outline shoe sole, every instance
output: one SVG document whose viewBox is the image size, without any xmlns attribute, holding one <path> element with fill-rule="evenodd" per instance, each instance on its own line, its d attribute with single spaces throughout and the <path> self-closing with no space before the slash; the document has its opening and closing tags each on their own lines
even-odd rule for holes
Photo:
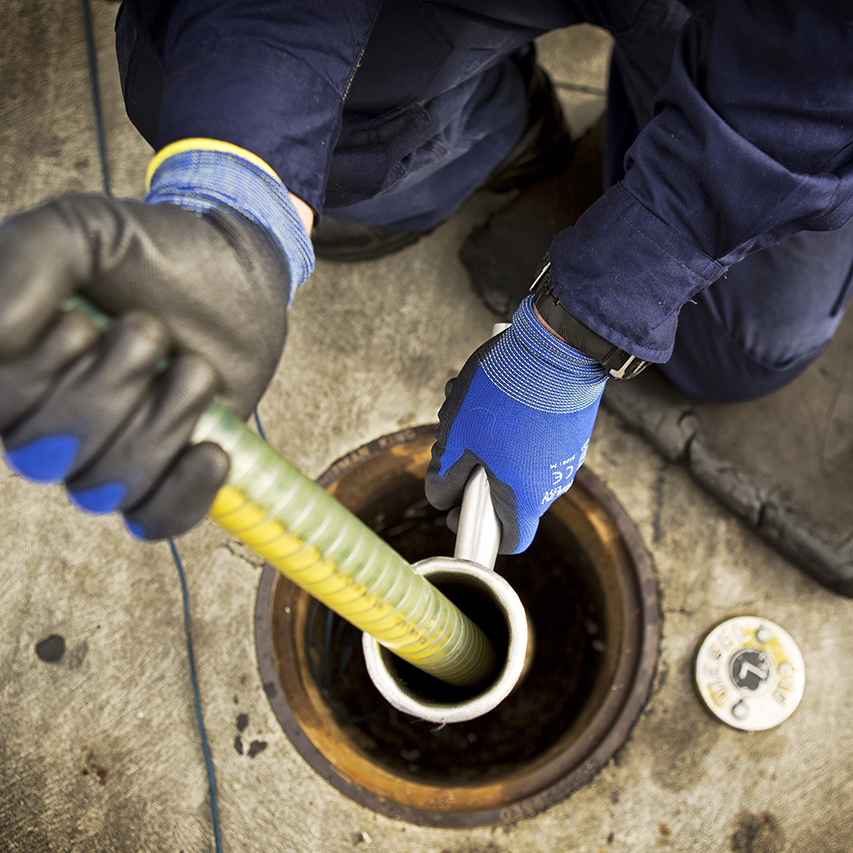
<svg viewBox="0 0 853 853">
<path fill-rule="evenodd" d="M 340 245 L 336 246 L 314 245 L 314 251 L 317 258 L 335 262 L 355 262 L 379 259 L 398 252 L 405 248 L 414 244 L 424 237 L 432 233 L 436 228 L 431 228 L 413 232 L 399 232 L 399 236 L 386 241 L 358 247 Z"/>
</svg>

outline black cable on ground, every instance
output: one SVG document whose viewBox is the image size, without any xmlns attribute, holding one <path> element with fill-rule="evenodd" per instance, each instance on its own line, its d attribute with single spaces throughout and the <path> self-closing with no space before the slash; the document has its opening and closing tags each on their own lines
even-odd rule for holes
<svg viewBox="0 0 853 853">
<path fill-rule="evenodd" d="M 85 29 L 93 106 L 95 118 L 97 141 L 104 191 L 106 195 L 111 196 L 111 189 L 106 154 L 105 135 L 101 107 L 97 62 L 94 35 L 91 14 L 90 0 L 82 0 Z"/>
<path fill-rule="evenodd" d="M 221 834 L 218 807 L 218 801 L 214 767 L 205 727 L 200 699 L 200 693 L 195 665 L 192 637 L 192 621 L 186 577 L 182 562 L 173 540 L 169 539 L 168 544 L 179 576 L 182 592 L 185 631 L 187 644 L 187 653 L 190 671 L 196 720 L 201 742 L 208 778 L 210 795 L 212 820 L 216 853 L 221 853 Z"/>
<path fill-rule="evenodd" d="M 210 798 L 212 824 L 216 853 L 222 852 L 217 790 L 214 766 L 204 723 L 192 638 L 192 619 L 185 571 L 174 541 L 170 539 L 168 543 L 181 586 L 188 661 L 190 672 L 196 721 L 206 768 Z M 90 0 L 82 0 L 92 95 L 104 193 L 110 197 L 111 191 L 106 154 L 105 135 L 100 103 L 99 87 L 94 35 L 91 16 Z M 261 428 L 256 413 L 257 424 L 260 432 Z"/>
</svg>

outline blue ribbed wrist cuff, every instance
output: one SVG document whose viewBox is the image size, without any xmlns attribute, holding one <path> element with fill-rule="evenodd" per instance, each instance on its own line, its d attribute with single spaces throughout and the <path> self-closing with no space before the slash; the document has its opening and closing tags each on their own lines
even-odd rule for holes
<svg viewBox="0 0 853 853">
<path fill-rule="evenodd" d="M 534 313 L 533 304 L 534 297 L 530 295 L 522 301 L 512 318 L 512 326 L 522 343 L 558 370 L 570 372 L 584 378 L 595 380 L 606 377 L 607 373 L 599 362 L 578 350 L 548 331 Z"/>
<path fill-rule="evenodd" d="M 232 153 L 212 150 L 189 150 L 167 157 L 157 168 L 150 180 L 150 189 L 144 200 L 148 204 L 171 203 L 201 215 L 215 208 L 228 213 L 238 213 L 263 228 L 280 252 L 290 274 L 290 303 L 296 290 L 314 270 L 315 258 L 311 240 L 285 186 L 258 166 Z"/>
<path fill-rule="evenodd" d="M 534 315 L 531 295 L 523 301 L 513 316 L 510 328 L 500 336 L 482 359 L 480 366 L 491 382 L 505 394 L 526 406 L 542 412 L 567 413 L 581 411 L 599 400 L 606 383 L 607 373 L 600 363 L 570 346 L 550 333 Z"/>
</svg>

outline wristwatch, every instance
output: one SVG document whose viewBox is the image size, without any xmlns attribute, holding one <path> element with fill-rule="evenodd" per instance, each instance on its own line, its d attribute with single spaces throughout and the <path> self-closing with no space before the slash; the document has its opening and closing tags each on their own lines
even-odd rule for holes
<svg viewBox="0 0 853 853">
<path fill-rule="evenodd" d="M 531 286 L 530 290 L 534 295 L 533 303 L 542 319 L 561 338 L 574 348 L 601 363 L 611 377 L 618 380 L 634 378 L 650 363 L 622 350 L 593 331 L 571 314 L 559 300 L 553 288 L 553 273 L 548 258 Z"/>
</svg>

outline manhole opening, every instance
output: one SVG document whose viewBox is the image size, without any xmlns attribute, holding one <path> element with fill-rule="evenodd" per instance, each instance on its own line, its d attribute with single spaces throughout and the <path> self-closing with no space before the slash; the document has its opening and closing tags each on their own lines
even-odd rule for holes
<svg viewBox="0 0 853 853">
<path fill-rule="evenodd" d="M 539 757 L 561 739 L 580 716 L 597 682 L 607 677 L 603 671 L 608 635 L 601 594 L 590 569 L 567 536 L 558 544 L 548 522 L 526 554 L 497 560 L 496 569 L 519 594 L 535 633 L 536 652 L 524 683 L 492 712 L 472 721 L 437 728 L 434 723 L 415 720 L 389 706 L 372 684 L 366 670 L 358 632 L 342 627 L 344 621 L 319 605 L 305 638 L 320 692 L 328 700 L 342 733 L 382 768 L 411 780 L 460 783 L 498 779 Z M 453 552 L 454 537 L 444 524 L 444 515 L 424 503 L 422 485 L 414 482 L 387 495 L 387 504 L 363 516 L 369 524 L 380 517 L 388 521 L 383 537 L 410 562 Z M 396 666 L 413 690 L 438 701 L 460 701 L 473 695 L 470 689 L 436 685 L 436 680 L 401 661 Z M 475 602 L 456 592 L 456 602 L 491 637 L 506 640 L 506 628 L 494 629 L 495 613 L 486 618 Z M 442 589 L 453 599 L 453 589 Z"/>
<path fill-rule="evenodd" d="M 535 639 L 535 655 L 524 681 L 494 711 L 472 721 L 440 727 L 395 711 L 382 697 L 367 675 L 359 632 L 269 568 L 259 591 L 258 616 L 259 661 L 272 704 L 286 732 L 307 759 L 343 792 L 387 814 L 434 825 L 475 825 L 513 819 L 557 801 L 590 776 L 623 741 L 647 694 L 657 647 L 656 590 L 641 547 L 635 554 L 614 533 L 620 532 L 609 513 L 588 491 L 593 480 L 586 473 L 581 481 L 545 515 L 532 547 L 522 555 L 498 558 L 496 570 L 511 583 L 525 606 Z M 423 497 L 423 482 L 432 431 L 409 431 L 411 440 L 384 451 L 376 447 L 335 481 L 330 490 L 410 562 L 453 553 L 455 538 L 444 519 Z M 483 612 L 482 603 L 463 589 L 444 589 L 489 635 L 506 645 L 506 630 L 498 613 Z M 470 690 L 444 686 L 436 697 L 434 679 L 400 661 L 410 687 L 442 702 L 470 697 Z M 636 576 L 638 558 L 645 577 Z"/>
</svg>

